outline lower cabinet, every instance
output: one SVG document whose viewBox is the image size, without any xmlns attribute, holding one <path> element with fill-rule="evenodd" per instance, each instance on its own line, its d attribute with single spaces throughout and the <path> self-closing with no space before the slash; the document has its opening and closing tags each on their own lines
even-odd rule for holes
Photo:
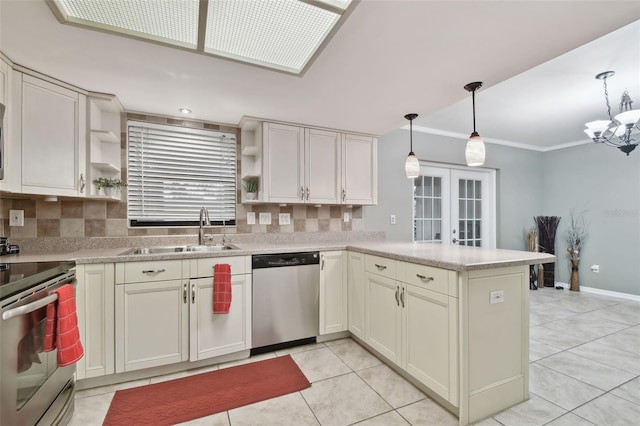
<svg viewBox="0 0 640 426">
<path fill-rule="evenodd" d="M 347 286 L 348 294 L 347 298 L 348 304 L 348 330 L 355 336 L 366 341 L 365 332 L 365 277 L 364 254 L 362 253 L 347 251 Z"/>
<path fill-rule="evenodd" d="M 114 263 L 106 264 L 81 264 L 76 266 L 76 275 L 78 283 L 76 289 L 76 301 L 80 336 L 84 351 L 84 356 L 77 362 L 76 373 L 78 379 L 98 377 L 114 373 Z"/>
<path fill-rule="evenodd" d="M 407 264 L 403 262 L 395 262 L 395 273 L 398 279 L 377 274 L 394 269 L 391 264 L 385 265 L 383 261 L 369 262 L 377 268 L 368 268 L 365 274 L 366 343 L 382 355 L 451 403 L 457 406 L 458 400 L 457 324 L 458 310 L 457 298 L 444 293 L 434 291 L 427 287 L 449 289 L 448 281 L 451 277 L 445 271 L 431 268 L 426 271 L 418 270 L 418 276 L 428 278 L 425 284 L 411 284 L 398 280 L 406 278 L 408 269 L 413 273 L 416 265 Z"/>
<path fill-rule="evenodd" d="M 116 373 L 125 372 L 186 361 L 196 361 L 243 350 L 250 349 L 251 281 L 250 268 L 245 267 L 251 262 L 242 256 L 230 258 L 216 258 L 168 261 L 134 262 L 116 265 L 115 303 L 116 307 Z M 216 263 L 226 263 L 232 266 L 232 302 L 229 314 L 213 314 L 213 268 Z M 145 282 L 127 282 L 128 279 L 148 280 Z"/>
<path fill-rule="evenodd" d="M 333 333 L 347 330 L 348 326 L 347 309 L 348 311 L 347 296 L 347 260 L 345 252 L 341 251 L 320 252 L 320 298 L 319 331 L 321 335 Z"/>
</svg>

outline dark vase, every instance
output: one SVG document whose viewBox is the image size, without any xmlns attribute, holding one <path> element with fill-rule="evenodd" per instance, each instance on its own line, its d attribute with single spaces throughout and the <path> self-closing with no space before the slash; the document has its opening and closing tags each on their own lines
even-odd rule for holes
<svg viewBox="0 0 640 426">
<path fill-rule="evenodd" d="M 539 240 L 538 244 L 540 252 L 555 254 L 555 244 L 557 227 L 561 218 L 557 216 L 536 216 L 534 219 L 537 225 L 538 229 Z M 544 277 L 541 281 L 543 282 L 545 287 L 555 287 L 555 263 L 549 264 L 544 268 Z"/>
<path fill-rule="evenodd" d="M 535 265 L 530 265 L 530 290 L 537 290 L 538 288 L 537 283 L 536 285 L 537 275 L 535 271 Z"/>
</svg>

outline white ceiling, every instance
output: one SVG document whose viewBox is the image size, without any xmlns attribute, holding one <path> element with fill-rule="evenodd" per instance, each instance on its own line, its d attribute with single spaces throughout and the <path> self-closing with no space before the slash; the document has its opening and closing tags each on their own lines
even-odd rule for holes
<svg viewBox="0 0 640 426">
<path fill-rule="evenodd" d="M 0 0 L 0 50 L 15 62 L 89 90 L 116 94 L 127 110 L 177 116 L 179 106 L 193 109 L 193 118 L 234 125 L 245 115 L 382 135 L 407 123 L 402 116 L 410 111 L 421 115 L 415 124 L 468 135 L 471 130 L 470 96 L 461 86 L 472 81 L 484 81 L 485 85 L 476 95 L 479 133 L 484 137 L 546 147 L 583 139 L 581 124 L 605 114 L 601 83 L 592 78 L 596 73 L 613 68 L 618 74 L 609 80 L 613 103 L 617 103 L 622 84 L 640 104 L 639 73 L 640 36 L 638 23 L 621 30 L 627 34 L 612 48 L 598 48 L 583 55 L 579 49 L 570 53 L 569 60 L 537 66 L 640 19 L 639 1 L 362 1 L 304 75 L 300 77 L 96 31 L 60 24 L 43 0 Z M 626 77 L 621 70 L 635 67 L 635 74 Z M 429 115 L 451 105 L 450 111 Z"/>
</svg>

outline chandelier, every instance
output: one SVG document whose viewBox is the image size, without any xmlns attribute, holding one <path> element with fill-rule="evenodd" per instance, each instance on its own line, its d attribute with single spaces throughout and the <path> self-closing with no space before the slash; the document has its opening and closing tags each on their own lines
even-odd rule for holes
<svg viewBox="0 0 640 426">
<path fill-rule="evenodd" d="M 632 131 L 640 130 L 640 109 L 632 109 L 632 101 L 627 90 L 622 94 L 619 109 L 619 114 L 612 118 L 608 96 L 607 79 L 615 75 L 615 71 L 607 71 L 597 74 L 595 78 L 603 81 L 604 90 L 608 116 L 610 120 L 598 120 L 586 123 L 587 128 L 583 131 L 596 143 L 602 143 L 617 148 L 623 152 L 628 156 L 636 147 L 640 142 L 640 140 L 632 138 Z"/>
</svg>

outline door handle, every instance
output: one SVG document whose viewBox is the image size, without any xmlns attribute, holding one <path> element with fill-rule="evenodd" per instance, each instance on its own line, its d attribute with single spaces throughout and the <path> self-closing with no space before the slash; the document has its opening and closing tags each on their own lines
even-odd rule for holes
<svg viewBox="0 0 640 426">
<path fill-rule="evenodd" d="M 400 298 L 403 309 L 405 306 L 404 297 L 405 289 L 403 286 L 402 291 L 400 295 Z"/>
<path fill-rule="evenodd" d="M 452 241 L 454 244 L 458 242 L 460 240 L 458 240 L 454 237 L 452 240 Z"/>
<path fill-rule="evenodd" d="M 420 274 L 416 274 L 417 277 L 422 280 L 427 282 L 435 280 L 434 279 L 434 277 L 427 277 L 425 276 Z"/>
<path fill-rule="evenodd" d="M 384 265 L 374 264 L 379 270 L 384 270 L 388 267 Z"/>
<path fill-rule="evenodd" d="M 195 284 L 192 284 L 191 289 L 191 301 L 193 305 L 195 302 Z"/>
<path fill-rule="evenodd" d="M 84 193 L 85 185 L 86 187 L 86 182 L 83 174 L 81 173 L 79 179 L 80 187 L 79 189 L 81 194 Z"/>
<path fill-rule="evenodd" d="M 321 258 L 321 270 L 324 270 L 325 260 L 324 255 L 322 255 Z"/>
<path fill-rule="evenodd" d="M 346 199 L 346 191 L 343 187 L 342 192 L 342 201 L 344 202 Z"/>
<path fill-rule="evenodd" d="M 310 195 L 310 191 L 308 187 L 306 189 L 306 199 L 308 202 Z"/>
<path fill-rule="evenodd" d="M 187 304 L 187 284 L 185 283 L 183 287 L 183 303 Z"/>
<path fill-rule="evenodd" d="M 304 193 L 304 188 L 302 185 L 300 188 L 300 200 L 303 201 L 304 201 L 304 197 L 305 191 Z"/>
<path fill-rule="evenodd" d="M 145 274 L 149 274 L 160 273 L 165 272 L 165 269 L 155 269 L 151 270 L 143 270 L 142 273 Z"/>
<path fill-rule="evenodd" d="M 399 288 L 400 287 L 396 286 L 395 297 L 397 305 L 398 306 L 400 306 L 399 297 Z"/>
</svg>

